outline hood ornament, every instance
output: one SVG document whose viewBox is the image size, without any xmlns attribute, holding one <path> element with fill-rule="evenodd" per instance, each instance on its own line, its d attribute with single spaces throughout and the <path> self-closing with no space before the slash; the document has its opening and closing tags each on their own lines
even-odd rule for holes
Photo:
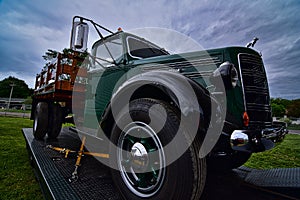
<svg viewBox="0 0 300 200">
<path fill-rule="evenodd" d="M 254 47 L 254 46 L 259 39 L 260 38 L 254 37 L 252 41 L 248 43 L 247 44 L 246 46 L 247 48 Z"/>
</svg>

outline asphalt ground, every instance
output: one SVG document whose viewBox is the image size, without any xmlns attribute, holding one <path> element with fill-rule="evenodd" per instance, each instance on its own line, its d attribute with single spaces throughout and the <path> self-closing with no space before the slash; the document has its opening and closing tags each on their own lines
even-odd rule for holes
<svg viewBox="0 0 300 200">
<path fill-rule="evenodd" d="M 30 113 L 15 112 L 5 112 L 1 111 L 0 114 L 0 116 L 17 117 L 22 118 L 30 118 Z"/>
<path fill-rule="evenodd" d="M 289 130 L 289 133 L 292 134 L 300 134 L 300 130 Z"/>
</svg>

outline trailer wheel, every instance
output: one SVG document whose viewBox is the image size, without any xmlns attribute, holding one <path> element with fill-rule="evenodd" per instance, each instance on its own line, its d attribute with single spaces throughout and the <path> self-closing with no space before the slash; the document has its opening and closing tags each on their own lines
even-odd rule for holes
<svg viewBox="0 0 300 200">
<path fill-rule="evenodd" d="M 45 102 L 39 102 L 36 107 L 34 116 L 33 129 L 33 133 L 35 138 L 38 139 L 43 139 L 47 132 L 48 126 L 48 104 Z"/>
<path fill-rule="evenodd" d="M 198 149 L 194 141 L 179 159 L 169 165 L 167 165 L 170 154 L 163 149 L 173 138 L 176 134 L 180 134 L 180 142 L 176 142 L 175 149 L 172 148 L 172 153 L 178 152 L 178 148 L 184 143 L 188 144 L 187 134 L 177 132 L 180 123 L 180 119 L 176 111 L 163 101 L 148 99 L 138 99 L 130 103 L 129 108 L 129 114 L 123 111 L 119 113 L 116 119 L 117 123 L 114 125 L 111 136 L 111 141 L 116 145 L 111 145 L 110 150 L 110 162 L 113 181 L 123 196 L 127 199 L 199 199 L 203 190 L 206 178 L 206 160 L 198 158 Z M 151 118 L 154 117 L 159 120 L 166 117 L 166 122 L 159 132 L 153 131 L 157 129 L 157 124 L 151 122 L 149 115 L 151 108 Z M 118 125 L 124 124 L 125 128 L 121 130 Z M 165 114 L 163 114 L 161 107 L 165 110 Z"/>
<path fill-rule="evenodd" d="M 51 103 L 49 106 L 49 114 L 48 127 L 48 131 L 47 133 L 49 138 L 53 139 L 57 138 L 60 132 L 62 127 L 63 117 L 62 109 L 60 105 L 58 104 Z"/>
</svg>

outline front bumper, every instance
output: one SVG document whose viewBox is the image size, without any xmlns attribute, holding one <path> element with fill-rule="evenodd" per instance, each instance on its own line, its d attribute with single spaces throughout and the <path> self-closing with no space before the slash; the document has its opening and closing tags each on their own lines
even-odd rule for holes
<svg viewBox="0 0 300 200">
<path fill-rule="evenodd" d="M 261 130 L 236 130 L 231 134 L 230 141 L 231 146 L 233 150 L 240 151 L 248 152 L 250 153 L 255 152 L 259 152 L 263 151 L 268 150 L 274 147 L 274 143 L 278 142 L 283 140 L 284 137 L 288 132 L 287 128 L 285 123 L 281 122 L 273 122 L 273 126 L 274 127 Z"/>
<path fill-rule="evenodd" d="M 267 139 L 271 139 L 274 143 L 279 142 L 283 140 L 285 135 L 288 134 L 287 125 L 286 123 L 282 122 L 274 121 L 273 124 L 273 128 L 269 129 L 264 129 L 262 132 L 262 137 L 266 138 Z"/>
</svg>

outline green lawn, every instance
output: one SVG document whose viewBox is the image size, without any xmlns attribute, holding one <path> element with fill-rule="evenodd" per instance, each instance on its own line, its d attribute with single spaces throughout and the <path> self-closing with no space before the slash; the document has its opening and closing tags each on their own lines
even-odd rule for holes
<svg viewBox="0 0 300 200">
<path fill-rule="evenodd" d="M 261 169 L 280 168 L 289 168 L 300 167 L 300 135 L 293 134 L 289 134 L 285 137 L 284 141 L 278 144 L 272 149 L 268 151 L 253 154 L 246 164 L 244 165 L 251 168 Z"/>
<path fill-rule="evenodd" d="M 0 149 L 1 153 L 0 170 L 0 199 L 7 200 L 13 199 L 38 200 L 43 199 L 42 193 L 34 175 L 33 170 L 30 166 L 24 138 L 20 129 L 25 128 L 32 127 L 32 121 L 28 119 L 18 118 L 0 117 Z"/>
</svg>

